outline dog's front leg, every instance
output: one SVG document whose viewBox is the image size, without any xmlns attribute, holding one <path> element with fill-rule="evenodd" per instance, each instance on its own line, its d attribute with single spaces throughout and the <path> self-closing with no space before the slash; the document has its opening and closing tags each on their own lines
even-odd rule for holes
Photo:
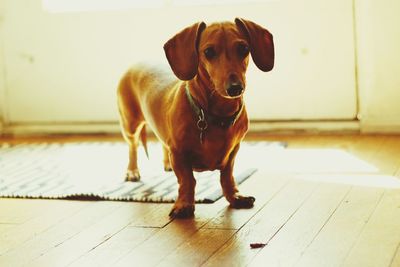
<svg viewBox="0 0 400 267">
<path fill-rule="evenodd" d="M 244 208 L 244 209 L 253 207 L 255 200 L 255 198 L 251 196 L 243 196 L 239 194 L 239 190 L 237 188 L 236 183 L 234 179 L 233 174 L 234 161 L 240 145 L 238 144 L 231 153 L 229 157 L 229 160 L 225 168 L 221 169 L 221 175 L 220 180 L 224 196 L 229 202 L 231 207 L 238 209 Z"/>
<path fill-rule="evenodd" d="M 169 215 L 173 218 L 188 218 L 194 216 L 195 190 L 196 181 L 193 175 L 192 165 L 187 156 L 182 153 L 171 153 L 170 158 L 170 162 L 173 169 L 177 177 L 179 185 L 178 198 L 175 203 Z"/>
</svg>

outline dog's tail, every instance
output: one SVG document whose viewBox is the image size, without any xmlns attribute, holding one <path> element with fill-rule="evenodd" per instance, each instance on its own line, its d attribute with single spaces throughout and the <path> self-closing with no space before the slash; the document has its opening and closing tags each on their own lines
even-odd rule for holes
<svg viewBox="0 0 400 267">
<path fill-rule="evenodd" d="M 149 159 L 149 155 L 147 145 L 147 138 L 146 129 L 146 125 L 143 125 L 143 126 L 140 133 L 140 139 L 144 148 L 145 152 L 147 158 Z"/>
</svg>

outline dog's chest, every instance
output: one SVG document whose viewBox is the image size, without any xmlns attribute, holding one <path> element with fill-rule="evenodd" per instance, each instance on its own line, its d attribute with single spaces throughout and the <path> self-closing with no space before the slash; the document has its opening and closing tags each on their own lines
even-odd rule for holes
<svg viewBox="0 0 400 267">
<path fill-rule="evenodd" d="M 209 135 L 207 137 L 207 131 L 203 137 L 203 142 L 198 144 L 191 154 L 191 158 L 193 169 L 201 171 L 206 170 L 211 170 L 220 169 L 224 167 L 227 163 L 229 159 L 231 153 L 236 146 L 234 138 L 215 138 L 215 136 Z"/>
</svg>

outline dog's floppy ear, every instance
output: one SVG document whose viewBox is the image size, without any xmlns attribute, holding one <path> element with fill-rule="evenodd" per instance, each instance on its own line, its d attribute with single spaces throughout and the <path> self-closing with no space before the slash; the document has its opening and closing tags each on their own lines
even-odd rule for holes
<svg viewBox="0 0 400 267">
<path fill-rule="evenodd" d="M 198 54 L 198 45 L 200 37 L 201 32 L 206 28 L 206 24 L 204 22 L 200 22 L 192 25 L 184 29 L 169 40 L 164 44 L 164 50 L 168 61 L 173 71 L 178 78 L 182 80 L 190 80 L 195 77 L 197 73 L 199 61 Z"/>
<path fill-rule="evenodd" d="M 267 30 L 259 25 L 253 22 L 240 18 L 236 18 L 235 22 L 240 31 L 242 31 L 246 36 L 249 42 L 251 55 L 256 66 L 261 70 L 266 72 L 272 70 L 274 63 L 274 48 L 273 37 L 271 33 Z"/>
</svg>

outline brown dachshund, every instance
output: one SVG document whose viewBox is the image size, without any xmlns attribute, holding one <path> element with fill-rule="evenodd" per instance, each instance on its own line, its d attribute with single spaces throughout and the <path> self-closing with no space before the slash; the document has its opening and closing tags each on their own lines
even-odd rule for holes
<svg viewBox="0 0 400 267">
<path fill-rule="evenodd" d="M 118 90 L 118 102 L 123 136 L 129 145 L 129 162 L 126 180 L 137 181 L 140 177 L 137 165 L 137 146 L 141 139 L 147 154 L 145 124 L 149 125 L 163 145 L 164 153 L 164 168 L 175 172 L 179 185 L 179 195 L 170 213 L 172 218 L 182 218 L 194 216 L 194 200 L 196 182 L 192 171 L 220 170 L 220 181 L 224 196 L 233 208 L 252 208 L 256 198 L 249 196 L 243 196 L 239 194 L 232 172 L 235 158 L 242 140 L 247 132 L 249 123 L 243 99 L 246 82 L 245 76 L 250 54 L 257 67 L 263 71 L 270 71 L 274 64 L 274 48 L 272 35 L 266 29 L 255 23 L 244 19 L 236 18 L 234 23 L 229 22 L 215 23 L 207 26 L 202 21 L 184 29 L 165 43 L 164 50 L 169 63 L 178 80 L 171 74 L 143 66 L 132 67 L 121 79 Z"/>
</svg>

